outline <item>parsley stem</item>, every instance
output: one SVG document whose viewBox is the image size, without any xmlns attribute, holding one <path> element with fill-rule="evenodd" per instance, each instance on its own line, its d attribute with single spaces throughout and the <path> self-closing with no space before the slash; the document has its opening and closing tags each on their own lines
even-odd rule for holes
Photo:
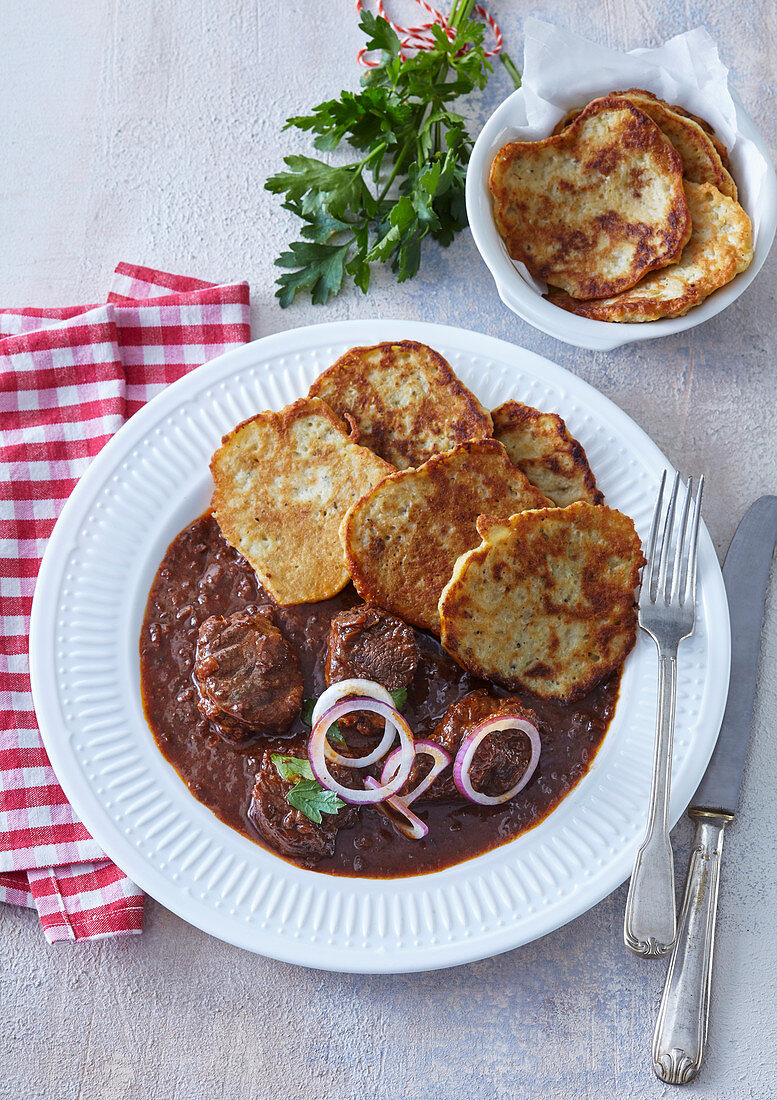
<svg viewBox="0 0 777 1100">
<path fill-rule="evenodd" d="M 511 58 L 510 55 L 503 51 L 500 55 L 500 58 L 502 63 L 512 79 L 516 89 L 521 87 L 522 80 L 521 75 Z"/>
<path fill-rule="evenodd" d="M 367 166 L 376 156 L 383 153 L 388 147 L 387 142 L 381 142 L 361 161 L 351 166 L 360 170 Z"/>
<path fill-rule="evenodd" d="M 385 184 L 379 193 L 377 201 L 380 202 L 385 198 L 394 180 L 399 172 L 404 166 L 406 156 L 411 146 L 416 140 L 416 133 L 412 131 L 402 147 L 399 153 L 394 159 L 393 167 Z M 386 147 L 384 142 L 384 148 Z"/>
<path fill-rule="evenodd" d="M 459 0 L 454 0 L 449 16 L 449 24 L 458 29 L 461 23 L 469 19 L 475 0 L 464 0 L 460 4 Z"/>
</svg>

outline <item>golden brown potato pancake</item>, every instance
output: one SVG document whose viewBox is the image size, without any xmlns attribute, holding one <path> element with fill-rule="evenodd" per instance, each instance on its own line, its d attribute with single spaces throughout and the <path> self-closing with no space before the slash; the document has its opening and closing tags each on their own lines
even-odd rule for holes
<svg viewBox="0 0 777 1100">
<path fill-rule="evenodd" d="M 580 443 L 570 435 L 563 419 L 555 413 L 545 413 L 511 399 L 493 410 L 494 436 L 505 448 L 510 459 L 547 498 L 559 507 L 564 507 L 578 500 L 586 500 L 593 504 L 603 504 L 604 497 L 597 487 L 584 450 Z"/>
<path fill-rule="evenodd" d="M 333 596 L 349 582 L 337 531 L 350 505 L 394 469 L 387 462 L 352 441 L 344 425 L 320 399 L 300 399 L 279 412 L 263 412 L 243 422 L 226 436 L 210 462 L 215 485 L 213 509 L 224 538 L 247 559 L 268 591 L 283 605 L 314 602 Z"/>
<path fill-rule="evenodd" d="M 580 302 L 559 291 L 550 290 L 547 299 L 572 313 L 596 320 L 627 323 L 644 322 L 661 318 L 682 316 L 712 293 L 730 281 L 750 264 L 753 254 L 751 225 L 747 214 L 737 202 L 725 196 L 710 184 L 695 184 L 687 182 L 685 186 L 693 223 L 692 235 L 677 264 L 649 274 L 634 287 L 616 296 L 597 301 Z"/>
<path fill-rule="evenodd" d="M 691 221 L 682 184 L 682 160 L 657 125 L 626 99 L 607 97 L 591 102 L 563 132 L 535 142 L 512 142 L 499 151 L 492 165 L 490 183 L 496 224 L 511 257 L 524 263 L 532 275 L 582 300 L 600 298 L 622 292 L 637 283 L 645 274 L 677 260 L 691 233 Z"/>
<path fill-rule="evenodd" d="M 347 566 L 359 594 L 400 616 L 405 621 L 439 634 L 438 600 L 459 555 L 479 542 L 475 521 L 483 511 L 506 517 L 525 509 L 547 506 L 548 500 L 510 461 L 502 445 L 491 439 L 463 443 L 415 468 L 394 473 L 360 498 L 349 511 L 341 531 Z"/>
<path fill-rule="evenodd" d="M 634 592 L 644 560 L 639 539 L 630 518 L 615 510 L 579 501 L 563 509 L 555 508 L 527 511 L 503 521 L 485 516 L 477 520 L 482 545 L 460 556 L 439 601 L 442 646 L 470 672 L 496 682 L 511 690 L 529 690 L 543 697 L 573 699 L 582 696 L 622 662 L 635 643 L 637 621 Z"/>
<path fill-rule="evenodd" d="M 309 395 L 323 400 L 340 416 L 352 423 L 358 429 L 358 441 L 400 469 L 419 466 L 434 454 L 446 451 L 466 440 L 489 438 L 492 433 L 491 415 L 459 380 L 443 357 L 425 345 L 409 340 L 350 349 L 313 383 Z"/>
</svg>

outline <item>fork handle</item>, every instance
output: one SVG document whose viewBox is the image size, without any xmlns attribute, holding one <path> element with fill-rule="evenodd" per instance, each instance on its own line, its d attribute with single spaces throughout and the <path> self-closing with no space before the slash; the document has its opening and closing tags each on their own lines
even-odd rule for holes
<svg viewBox="0 0 777 1100">
<path fill-rule="evenodd" d="M 669 815 L 671 768 L 677 677 L 676 649 L 673 653 L 659 650 L 658 707 L 649 816 L 645 837 L 636 857 L 629 887 L 624 924 L 624 942 L 629 949 L 640 956 L 653 958 L 665 955 L 672 949 L 676 936 L 676 925 L 673 854 L 669 837 Z"/>
</svg>

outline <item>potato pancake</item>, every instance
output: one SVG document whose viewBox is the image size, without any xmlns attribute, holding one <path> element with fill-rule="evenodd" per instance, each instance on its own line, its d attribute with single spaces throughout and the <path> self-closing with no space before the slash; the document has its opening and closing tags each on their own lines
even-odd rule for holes
<svg viewBox="0 0 777 1100">
<path fill-rule="evenodd" d="M 358 500 L 349 511 L 341 531 L 347 566 L 359 594 L 400 616 L 404 620 L 439 635 L 438 600 L 459 556 L 478 542 L 476 519 L 484 511 L 504 518 L 528 508 L 542 508 L 550 502 L 510 461 L 503 446 L 494 440 L 466 442 L 418 467 L 392 474 Z"/>
<path fill-rule="evenodd" d="M 570 435 L 563 419 L 556 414 L 543 412 L 510 399 L 492 412 L 495 438 L 503 444 L 512 462 L 525 473 L 529 481 L 538 488 L 557 506 L 564 507 L 578 500 L 586 500 L 593 504 L 602 504 L 604 497 L 597 487 L 584 450 L 580 443 Z"/>
<path fill-rule="evenodd" d="M 283 605 L 314 602 L 332 597 L 349 582 L 337 533 L 348 508 L 364 493 L 394 469 L 370 451 L 353 443 L 345 427 L 322 400 L 302 398 L 278 412 L 266 411 L 243 422 L 225 437 L 210 461 L 215 485 L 212 506 L 224 538 L 248 560 L 265 588 Z"/>
<path fill-rule="evenodd" d="M 578 501 L 568 507 L 527 511 L 503 521 L 485 515 L 477 521 L 482 544 L 459 558 L 439 601 L 442 646 L 467 670 L 512 690 L 528 690 L 546 698 L 575 699 L 620 665 L 635 643 L 637 622 L 634 593 L 644 559 L 634 525 L 628 517 L 608 507 Z"/>
<path fill-rule="evenodd" d="M 583 300 L 608 297 L 632 287 L 647 273 L 677 261 L 691 233 L 691 221 L 682 184 L 683 165 L 679 155 L 655 123 L 626 99 L 610 97 L 594 101 L 561 133 L 538 141 L 509 143 L 498 152 L 491 168 L 490 183 L 496 224 L 511 257 L 524 263 L 532 275 Z"/>
<path fill-rule="evenodd" d="M 626 323 L 644 322 L 661 318 L 682 316 L 749 266 L 753 256 L 751 223 L 743 208 L 711 185 L 686 182 L 685 187 L 693 224 L 692 235 L 677 264 L 649 274 L 634 287 L 619 295 L 597 301 L 580 302 L 559 291 L 551 290 L 546 296 L 548 300 L 570 312 L 595 320 Z"/>
<path fill-rule="evenodd" d="M 425 345 L 409 340 L 350 349 L 313 383 L 308 396 L 321 398 L 340 416 L 356 427 L 359 442 L 399 469 L 418 466 L 434 455 L 448 450 L 464 441 L 492 437 L 491 415 L 459 380 L 443 357 Z"/>
</svg>

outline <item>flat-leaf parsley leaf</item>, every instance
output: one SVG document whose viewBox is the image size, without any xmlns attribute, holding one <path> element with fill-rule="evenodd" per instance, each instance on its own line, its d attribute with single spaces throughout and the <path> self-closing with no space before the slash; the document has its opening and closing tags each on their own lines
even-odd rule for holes
<svg viewBox="0 0 777 1100">
<path fill-rule="evenodd" d="M 303 700 L 300 716 L 303 723 L 309 727 L 312 727 L 312 716 L 316 701 L 311 696 Z M 333 722 L 327 733 L 327 738 L 330 743 L 345 747 L 346 742 L 344 738 L 337 722 Z"/>
<path fill-rule="evenodd" d="M 400 712 L 406 703 L 408 691 L 406 687 L 400 688 L 390 692 L 394 705 Z"/>
<path fill-rule="evenodd" d="M 289 804 L 302 813 L 310 820 L 319 825 L 322 820 L 322 813 L 335 814 L 346 804 L 334 792 L 322 788 L 315 779 L 305 779 L 298 782 L 288 793 L 286 797 Z"/>
<path fill-rule="evenodd" d="M 315 778 L 309 760 L 273 753 L 271 760 L 279 774 L 284 780 L 297 780 L 286 796 L 287 802 L 314 823 L 320 824 L 322 820 L 321 813 L 336 814 L 345 804 L 335 793 L 322 787 Z"/>
<path fill-rule="evenodd" d="M 276 753 L 271 753 L 271 760 L 279 774 L 284 780 L 315 779 L 308 759 L 303 759 Z"/>
<path fill-rule="evenodd" d="M 381 53 L 380 61 L 364 75 L 360 92 L 343 91 L 339 98 L 316 105 L 310 115 L 290 117 L 285 126 L 312 133 L 317 150 L 329 153 L 344 142 L 364 156 L 340 167 L 312 157 L 296 155 L 283 158 L 288 170 L 268 178 L 265 188 L 286 198 L 282 205 L 302 220 L 301 239 L 292 243 L 274 262 L 283 269 L 276 293 L 282 307 L 290 305 L 299 291 L 307 291 L 316 305 L 339 293 L 348 277 L 366 294 L 373 262 L 388 264 L 400 282 L 413 277 L 420 266 L 422 243 L 428 236 L 446 247 L 467 223 L 464 197 L 466 169 L 472 146 L 463 117 L 451 108 L 455 100 L 485 86 L 492 68 L 484 54 L 484 25 L 470 18 L 475 0 L 454 0 L 448 19 L 452 38 L 439 26 L 432 26 L 433 47 L 403 59 L 398 37 L 386 20 L 363 10 L 360 25 L 367 37 L 366 50 Z M 508 55 L 500 55 L 517 87 L 521 78 Z"/>
</svg>

